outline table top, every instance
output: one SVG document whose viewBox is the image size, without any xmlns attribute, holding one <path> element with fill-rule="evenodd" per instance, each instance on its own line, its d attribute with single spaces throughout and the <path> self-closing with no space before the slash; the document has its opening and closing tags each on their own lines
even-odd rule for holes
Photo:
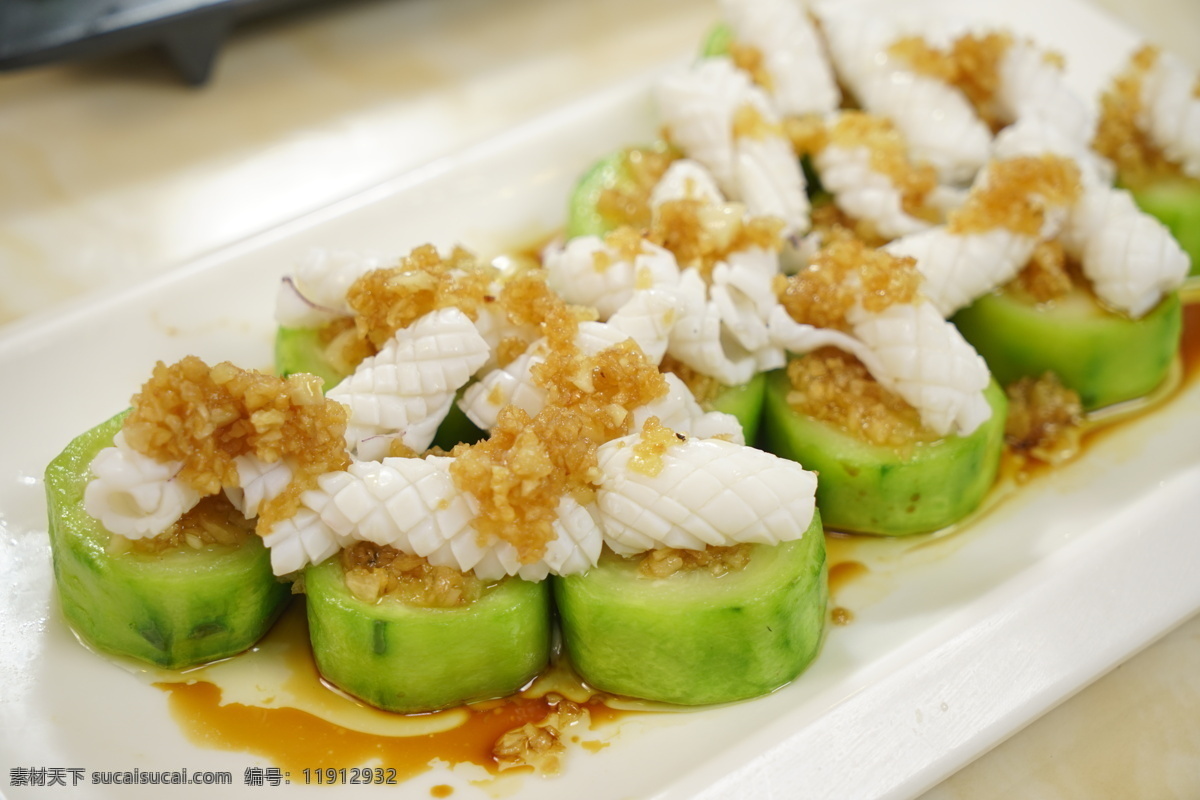
<svg viewBox="0 0 1200 800">
<path fill-rule="evenodd" d="M 149 51 L 0 75 L 0 330 L 32 324 L 301 215 L 527 119 L 692 49 L 716 15 L 715 2 L 600 0 L 586 4 L 536 0 L 358 0 L 322 5 L 241 26 L 230 37 L 208 86 L 196 90 L 181 83 L 167 62 Z M 1200 619 L 1196 617 L 925 794 L 923 799 L 1200 797 Z M 1125 23 L 1200 67 L 1200 4 L 1192 0 L 1090 0 Z"/>
</svg>

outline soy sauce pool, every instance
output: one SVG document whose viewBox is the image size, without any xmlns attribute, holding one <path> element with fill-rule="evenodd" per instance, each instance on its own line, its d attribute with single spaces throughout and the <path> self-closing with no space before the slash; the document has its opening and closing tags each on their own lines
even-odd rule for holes
<svg viewBox="0 0 1200 800">
<path fill-rule="evenodd" d="M 454 766 L 473 765 L 481 776 L 498 776 L 502 769 L 492 750 L 503 733 L 544 720 L 565 697 L 571 697 L 588 712 L 588 721 L 562 731 L 564 742 L 589 751 L 604 748 L 616 722 L 639 711 L 635 708 L 615 708 L 606 703 L 606 696 L 590 692 L 567 668 L 553 667 L 522 694 L 429 714 L 402 715 L 371 708 L 336 690 L 321 679 L 311 655 L 303 597 L 298 597 L 265 639 L 250 651 L 234 658 L 175 676 L 162 675 L 155 685 L 167 693 L 170 711 L 185 735 L 198 746 L 254 754 L 278 767 L 291 783 L 379 782 L 399 784 L 429 770 L 434 760 Z M 383 768 L 382 782 L 378 771 L 348 769 L 363 765 Z"/>
</svg>

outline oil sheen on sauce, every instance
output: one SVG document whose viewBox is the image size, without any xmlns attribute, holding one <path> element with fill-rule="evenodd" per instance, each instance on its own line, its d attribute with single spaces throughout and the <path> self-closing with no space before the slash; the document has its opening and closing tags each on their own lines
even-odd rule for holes
<svg viewBox="0 0 1200 800">
<path fill-rule="evenodd" d="M 257 754 L 280 768 L 295 783 L 306 770 L 349 768 L 358 764 L 394 768 L 397 783 L 427 771 L 434 760 L 453 765 L 471 764 L 495 776 L 500 771 L 491 749 L 502 733 L 544 719 L 563 695 L 583 704 L 590 714 L 590 731 L 570 732 L 568 739 L 583 750 L 595 750 L 608 746 L 605 740 L 589 734 L 631 714 L 654 708 L 637 704 L 623 706 L 610 697 L 594 696 L 568 670 L 553 668 L 524 693 L 508 698 L 426 715 L 395 715 L 362 705 L 324 683 L 317 672 L 308 643 L 303 601 L 299 597 L 264 641 L 242 656 L 180 675 L 164 676 L 156 685 L 168 693 L 171 711 L 187 736 L 199 746 Z M 838 604 L 838 597 L 851 585 L 872 575 L 870 551 L 921 548 L 943 543 L 969 524 L 950 532 L 897 539 L 830 533 L 826 535 L 831 624 L 848 625 L 855 619 L 852 610 Z M 1184 326 L 1176 386 L 1148 407 L 1129 409 L 1132 417 L 1172 397 L 1200 375 L 1200 302 L 1184 305 Z M 998 484 L 985 506 L 993 506 L 1020 484 L 1026 484 L 1047 468 L 1006 458 Z M 281 687 L 287 699 L 261 696 L 239 699 L 246 684 Z M 1084 450 L 1121 418 L 1090 431 L 1082 441 Z M 454 787 L 441 783 L 429 789 L 432 797 L 449 797 Z"/>
<path fill-rule="evenodd" d="M 383 766 L 398 783 L 427 771 L 434 760 L 452 765 L 472 764 L 494 776 L 501 772 L 491 750 L 503 733 L 544 720 L 559 699 L 569 694 L 588 711 L 591 729 L 579 731 L 580 725 L 563 732 L 563 740 L 593 751 L 607 745 L 590 733 L 637 711 L 610 707 L 601 695 L 593 695 L 569 671 L 553 667 L 524 692 L 514 696 L 430 714 L 401 715 L 370 708 L 323 682 L 311 656 L 303 598 L 297 597 L 269 634 L 255 648 L 231 659 L 180 674 L 163 674 L 154 685 L 168 693 L 170 711 L 189 739 L 199 746 L 255 754 L 280 768 L 293 783 L 305 782 L 305 771 L 340 770 L 360 766 Z M 434 796 L 448 796 L 449 786 L 434 792 Z"/>
</svg>

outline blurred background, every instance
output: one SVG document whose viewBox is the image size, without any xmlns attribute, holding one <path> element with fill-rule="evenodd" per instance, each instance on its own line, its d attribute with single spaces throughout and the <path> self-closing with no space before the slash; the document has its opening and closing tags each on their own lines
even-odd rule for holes
<svg viewBox="0 0 1200 800">
<path fill-rule="evenodd" d="M 691 53 L 717 14 L 715 0 L 341 0 L 330 2 L 268 0 L 270 14 L 202 25 L 194 41 L 168 40 L 165 48 L 118 43 L 134 49 L 0 73 L 0 328 L 34 323 L 105 291 L 115 291 L 316 209 L 590 93 Z M 1186 624 L 926 794 L 925 800 L 1008 798 L 1200 798 L 1200 618 Z M 1111 15 L 1200 69 L 1200 0 L 1078 0 Z M 0 40 L 11 41 L 17 30 L 16 0 L 0 0 Z"/>
</svg>

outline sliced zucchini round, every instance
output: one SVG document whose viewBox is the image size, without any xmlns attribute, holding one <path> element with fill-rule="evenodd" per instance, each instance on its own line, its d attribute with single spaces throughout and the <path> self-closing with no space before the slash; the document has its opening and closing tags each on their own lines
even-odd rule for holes
<svg viewBox="0 0 1200 800">
<path fill-rule="evenodd" d="M 313 654 L 320 673 L 334 685 L 374 706 L 403 713 L 426 712 L 514 693 L 538 674 L 548 664 L 551 642 L 550 586 L 510 577 L 487 589 L 478 600 L 458 608 L 421 608 L 386 596 L 373 605 L 357 597 L 347 588 L 340 559 L 334 557 L 305 571 L 307 610 Z"/>
<path fill-rule="evenodd" d="M 641 577 L 635 560 L 605 552 L 598 566 L 584 574 L 552 578 L 565 650 L 574 669 L 588 684 L 603 691 L 654 701 L 686 705 L 723 703 L 764 695 L 795 679 L 815 657 L 820 647 L 826 615 L 827 593 L 824 539 L 819 515 L 814 515 L 813 523 L 801 539 L 776 546 L 754 545 L 748 567 L 717 577 L 704 570 L 683 571 L 666 578 Z"/>
<path fill-rule="evenodd" d="M 290 598 L 290 587 L 272 574 L 269 553 L 256 535 L 239 545 L 211 545 L 203 549 L 181 548 L 154 555 L 132 551 L 116 554 L 107 551 L 111 534 L 83 510 L 82 502 L 92 460 L 101 449 L 111 445 L 125 415 L 121 414 L 79 436 L 47 466 L 46 477 L 50 539 L 57 587 L 64 615 L 82 640 L 96 649 L 170 668 L 182 668 L 231 656 L 250 647 L 269 629 Z"/>
<path fill-rule="evenodd" d="M 330 363 L 324 354 L 317 328 L 300 328 L 278 327 L 275 339 L 275 364 L 277 373 L 283 377 L 298 373 L 306 373 L 316 375 L 324 380 L 323 390 L 327 391 L 338 384 L 346 375 Z"/>
<path fill-rule="evenodd" d="M 957 522 L 978 507 L 995 480 L 1002 451 L 1008 400 L 994 379 L 985 394 L 993 415 L 968 437 L 953 435 L 928 443 L 915 443 L 901 452 L 887 446 L 870 444 L 836 426 L 798 413 L 786 402 L 791 385 L 785 370 L 768 375 L 764 413 L 763 448 L 793 460 L 818 473 L 817 502 L 827 527 L 839 531 L 895 536 L 932 532 Z"/>
<path fill-rule="evenodd" d="M 1155 217 L 1165 225 L 1190 257 L 1191 262 L 1190 275 L 1200 275 L 1200 180 L 1181 178 L 1171 179 L 1163 178 L 1132 190 L 1133 197 L 1140 208 Z"/>
<path fill-rule="evenodd" d="M 1055 372 L 1065 386 L 1078 392 L 1084 409 L 1089 411 L 1146 395 L 1163 382 L 1178 351 L 1182 328 L 1182 307 L 1178 293 L 1172 293 L 1139 321 L 1105 310 L 1086 291 L 1076 288 L 1067 296 L 1050 304 L 1038 305 L 1006 290 L 983 296 L 954 316 L 953 322 L 987 362 L 996 379 L 1007 385 L 1025 376 L 1038 377 L 1048 371 Z"/>
</svg>

